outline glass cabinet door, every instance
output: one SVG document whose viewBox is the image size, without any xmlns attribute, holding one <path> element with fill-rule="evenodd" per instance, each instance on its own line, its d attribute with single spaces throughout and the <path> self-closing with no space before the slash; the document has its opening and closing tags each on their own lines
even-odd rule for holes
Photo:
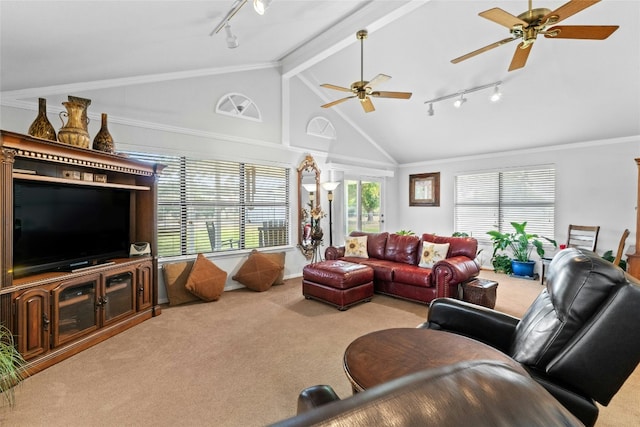
<svg viewBox="0 0 640 427">
<path fill-rule="evenodd" d="M 53 347 L 58 346 L 97 329 L 99 324 L 97 299 L 99 288 L 99 276 L 88 278 L 84 278 L 63 283 L 53 290 L 54 325 L 53 328 Z"/>
<path fill-rule="evenodd" d="M 123 316 L 131 314 L 135 311 L 135 303 L 134 296 L 135 292 L 134 283 L 134 274 L 131 270 L 118 274 L 105 277 L 105 291 L 101 301 L 104 312 L 104 323 L 106 324 L 113 320 Z"/>
</svg>

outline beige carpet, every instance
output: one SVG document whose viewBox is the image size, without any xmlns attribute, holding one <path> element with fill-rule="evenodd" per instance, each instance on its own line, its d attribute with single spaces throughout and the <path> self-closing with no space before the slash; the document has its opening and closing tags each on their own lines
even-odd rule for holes
<svg viewBox="0 0 640 427">
<path fill-rule="evenodd" d="M 227 291 L 219 301 L 164 308 L 162 314 L 27 379 L 16 392 L 16 408 L 0 407 L 0 426 L 163 426 L 176 425 L 199 426 L 260 426 L 294 415 L 298 392 L 305 387 L 316 384 L 331 384 L 343 398 L 352 393 L 342 370 L 342 355 L 347 345 L 358 336 L 376 330 L 395 327 L 414 327 L 425 320 L 427 308 L 422 305 L 376 294 L 372 302 L 355 306 L 343 313 L 323 303 L 303 299 L 299 279 L 292 279 L 262 294 L 246 290 Z M 640 369 L 637 369 L 608 407 L 601 411 L 598 427 L 640 425 L 639 391 L 640 387 Z M 483 271 L 480 276 L 499 280 L 497 309 L 520 316 L 542 288 L 537 282 L 510 278 Z"/>
</svg>

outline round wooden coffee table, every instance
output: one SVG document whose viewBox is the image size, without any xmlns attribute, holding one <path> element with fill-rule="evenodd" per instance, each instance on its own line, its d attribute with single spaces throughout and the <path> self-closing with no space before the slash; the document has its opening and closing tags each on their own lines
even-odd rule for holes
<svg viewBox="0 0 640 427">
<path fill-rule="evenodd" d="M 473 360 L 494 360 L 505 362 L 523 372 L 526 372 L 519 364 L 502 352 L 488 345 L 463 336 L 443 331 L 418 328 L 396 328 L 373 332 L 358 338 L 349 345 L 344 353 L 344 369 L 355 393 L 406 375 L 423 370 Z"/>
</svg>

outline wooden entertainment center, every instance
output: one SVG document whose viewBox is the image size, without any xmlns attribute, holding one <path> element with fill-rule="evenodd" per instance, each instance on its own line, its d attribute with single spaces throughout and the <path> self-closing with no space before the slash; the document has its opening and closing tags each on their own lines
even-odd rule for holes
<svg viewBox="0 0 640 427">
<path fill-rule="evenodd" d="M 0 212 L 2 219 L 0 230 L 0 322 L 13 332 L 18 349 L 28 362 L 27 371 L 32 374 L 54 364 L 160 313 L 157 290 L 157 246 L 156 235 L 157 213 L 157 178 L 163 166 L 129 159 L 125 156 L 77 147 L 7 131 L 0 131 Z M 129 194 L 129 242 L 149 242 L 152 254 L 133 257 L 124 256 L 102 263 L 68 271 L 44 271 L 14 279 L 14 182 L 29 182 L 48 183 L 74 188 L 115 189 Z"/>
</svg>

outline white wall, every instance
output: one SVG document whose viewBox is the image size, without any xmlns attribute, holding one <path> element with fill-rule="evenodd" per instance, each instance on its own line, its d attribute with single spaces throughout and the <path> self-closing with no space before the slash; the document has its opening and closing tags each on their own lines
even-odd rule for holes
<svg viewBox="0 0 640 427">
<path fill-rule="evenodd" d="M 392 231 L 407 228 L 420 233 L 429 232 L 445 235 L 464 230 L 454 230 L 454 179 L 457 174 L 523 167 L 534 165 L 556 165 L 556 198 L 555 239 L 560 242 L 566 242 L 568 224 L 601 225 L 596 252 L 601 254 L 610 249 L 615 253 L 624 228 L 632 231 L 627 241 L 627 248 L 635 242 L 638 171 L 634 159 L 640 157 L 640 135 L 621 139 L 580 143 L 561 147 L 505 153 L 401 167 L 398 173 L 396 193 L 390 192 L 390 197 L 397 195 L 396 200 L 387 201 L 398 206 L 397 215 L 387 223 L 387 230 Z M 408 183 L 410 174 L 441 172 L 440 207 L 409 207 Z"/>
</svg>

